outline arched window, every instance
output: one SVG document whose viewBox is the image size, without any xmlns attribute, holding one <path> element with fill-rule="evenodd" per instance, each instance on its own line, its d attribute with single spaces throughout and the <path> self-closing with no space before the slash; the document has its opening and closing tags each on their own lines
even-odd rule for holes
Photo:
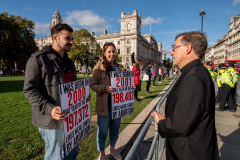
<svg viewBox="0 0 240 160">
<path fill-rule="evenodd" d="M 54 20 L 53 25 L 55 25 L 55 21 Z"/>
<path fill-rule="evenodd" d="M 127 30 L 130 31 L 130 24 L 128 22 L 127 26 Z"/>
</svg>

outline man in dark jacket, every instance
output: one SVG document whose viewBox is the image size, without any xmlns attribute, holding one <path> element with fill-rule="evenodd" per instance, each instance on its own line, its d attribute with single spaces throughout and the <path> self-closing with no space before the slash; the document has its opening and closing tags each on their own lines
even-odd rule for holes
<svg viewBox="0 0 240 160">
<path fill-rule="evenodd" d="M 155 112 L 151 115 L 155 117 L 158 124 L 158 130 L 160 135 L 167 138 L 166 145 L 166 156 L 167 160 L 177 159 L 182 160 L 218 160 L 219 158 L 218 148 L 216 135 L 215 122 L 215 99 L 214 84 L 208 71 L 202 64 L 200 60 L 204 55 L 207 48 L 207 42 L 205 34 L 200 32 L 190 32 L 177 35 L 175 45 L 172 46 L 173 49 L 171 53 L 173 57 L 173 64 L 178 66 L 180 69 L 182 74 L 177 80 L 169 94 L 166 104 L 165 115 Z"/>
<path fill-rule="evenodd" d="M 57 24 L 51 29 L 51 33 L 53 41 L 53 46 L 45 46 L 43 49 L 32 54 L 28 61 L 26 65 L 26 70 L 25 74 L 24 87 L 23 91 L 25 96 L 32 106 L 32 124 L 38 128 L 45 142 L 45 149 L 46 151 L 44 159 L 50 160 L 55 159 L 59 160 L 64 159 L 76 159 L 77 157 L 79 145 L 76 146 L 66 157 L 64 153 L 64 144 L 63 121 L 65 116 L 66 116 L 65 112 L 61 111 L 59 93 L 58 89 L 58 85 L 75 80 L 77 80 L 76 71 L 74 64 L 71 59 L 68 58 L 67 52 L 71 50 L 73 39 L 73 29 L 69 25 L 65 24 Z"/>
</svg>

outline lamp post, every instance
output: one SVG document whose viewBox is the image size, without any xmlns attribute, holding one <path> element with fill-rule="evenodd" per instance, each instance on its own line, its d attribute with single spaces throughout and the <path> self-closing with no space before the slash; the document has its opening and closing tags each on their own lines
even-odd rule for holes
<svg viewBox="0 0 240 160">
<path fill-rule="evenodd" d="M 201 25 L 201 32 L 203 32 L 203 16 L 207 13 L 203 12 L 203 8 L 202 11 L 199 15 L 202 16 Z"/>
</svg>

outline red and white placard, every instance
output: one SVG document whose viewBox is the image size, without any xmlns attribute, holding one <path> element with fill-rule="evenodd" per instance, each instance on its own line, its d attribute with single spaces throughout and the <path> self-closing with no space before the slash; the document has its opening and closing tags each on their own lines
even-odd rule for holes
<svg viewBox="0 0 240 160">
<path fill-rule="evenodd" d="M 132 86 L 134 82 L 134 72 L 132 71 L 111 71 L 110 73 L 111 85 L 114 89 L 115 90 L 111 93 L 112 107 L 112 119 L 116 119 L 134 113 L 134 91 Z"/>
<path fill-rule="evenodd" d="M 67 156 L 75 146 L 91 131 L 90 105 L 88 100 L 90 79 L 86 78 L 87 79 L 82 79 L 67 83 L 60 85 L 59 86 L 59 91 L 61 102 L 61 107 L 62 111 L 65 111 L 67 115 L 66 115 L 64 120 L 63 121 L 64 134 L 65 144 L 65 152 Z"/>
</svg>

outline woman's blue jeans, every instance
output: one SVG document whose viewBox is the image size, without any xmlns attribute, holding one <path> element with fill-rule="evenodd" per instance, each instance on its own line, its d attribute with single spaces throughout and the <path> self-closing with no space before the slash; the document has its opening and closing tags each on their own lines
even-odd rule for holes
<svg viewBox="0 0 240 160">
<path fill-rule="evenodd" d="M 79 144 L 73 148 L 73 150 L 69 153 L 67 157 L 66 157 L 65 153 L 64 142 L 64 135 L 63 128 L 59 129 L 48 129 L 38 128 L 45 142 L 45 148 L 46 154 L 45 152 L 44 160 L 76 160 L 78 152 Z"/>
<path fill-rule="evenodd" d="M 106 139 L 108 132 L 108 128 L 109 130 L 109 138 L 110 144 L 113 148 L 114 147 L 118 139 L 119 135 L 119 131 L 121 123 L 121 118 L 116 119 L 112 120 L 111 117 L 111 109 L 109 109 L 109 113 L 108 116 L 102 116 L 98 114 L 97 117 L 98 130 L 97 131 L 97 145 L 98 151 L 103 152 L 105 149 L 105 145 Z"/>
</svg>

